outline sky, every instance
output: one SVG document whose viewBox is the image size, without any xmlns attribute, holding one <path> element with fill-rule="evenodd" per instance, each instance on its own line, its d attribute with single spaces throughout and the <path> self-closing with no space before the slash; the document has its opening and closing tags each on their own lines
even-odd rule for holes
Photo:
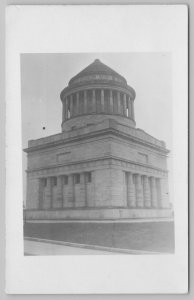
<svg viewBox="0 0 194 300">
<path fill-rule="evenodd" d="M 135 89 L 136 95 L 134 108 L 135 112 L 136 127 L 142 129 L 154 137 L 165 142 L 168 149 L 172 150 L 172 59 L 170 53 L 82 53 L 36 54 L 21 54 L 21 90 L 22 112 L 22 147 L 26 148 L 30 139 L 35 139 L 59 133 L 61 132 L 62 112 L 62 106 L 60 98 L 60 93 L 63 88 L 67 86 L 70 79 L 91 63 L 97 58 L 123 76 L 124 76 L 128 84 Z M 168 168 L 170 172 L 170 183 L 172 180 L 172 153 L 169 153 Z M 24 152 L 23 157 L 23 170 L 26 169 L 26 155 Z M 24 172 L 24 185 L 25 187 L 25 171 Z M 26 193 L 24 188 L 24 195 Z"/>
</svg>

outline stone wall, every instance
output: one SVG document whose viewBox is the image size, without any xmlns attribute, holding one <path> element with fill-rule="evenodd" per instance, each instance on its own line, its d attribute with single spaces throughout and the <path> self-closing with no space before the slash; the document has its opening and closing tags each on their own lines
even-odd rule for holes
<svg viewBox="0 0 194 300">
<path fill-rule="evenodd" d="M 134 142 L 130 141 L 126 141 L 118 137 L 114 137 L 109 135 L 98 138 L 90 138 L 84 143 L 78 141 L 72 144 L 70 144 L 48 148 L 30 153 L 28 155 L 28 169 L 33 170 L 52 166 L 59 165 L 67 163 L 83 161 L 111 156 L 131 161 L 135 163 L 139 163 L 161 169 L 166 170 L 166 157 L 155 150 L 147 147 L 144 145 L 138 145 Z"/>
<path fill-rule="evenodd" d="M 72 220 L 79 219 L 92 220 L 99 219 L 103 220 L 104 219 L 112 220 L 117 219 L 124 219 L 157 218 L 166 218 L 173 217 L 172 210 L 168 209 L 149 209 L 151 210 L 145 209 L 140 209 L 142 210 L 136 209 L 121 208 L 119 209 L 115 208 L 109 209 L 106 208 L 102 209 L 96 208 L 94 209 L 74 209 L 60 210 L 46 211 L 40 210 L 36 211 L 30 210 L 26 211 L 26 216 L 25 216 L 27 220 L 57 220 L 74 219 Z"/>
</svg>

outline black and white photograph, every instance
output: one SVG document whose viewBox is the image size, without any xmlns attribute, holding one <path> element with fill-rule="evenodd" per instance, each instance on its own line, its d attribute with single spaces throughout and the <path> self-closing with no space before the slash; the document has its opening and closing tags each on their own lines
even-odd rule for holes
<svg viewBox="0 0 194 300">
<path fill-rule="evenodd" d="M 6 293 L 11 294 L 181 294 L 188 292 L 188 60 L 188 13 L 186 5 L 27 5 L 10 5 L 6 13 Z"/>
<path fill-rule="evenodd" d="M 174 253 L 174 227 L 172 195 L 169 191 L 169 165 L 172 129 L 171 55 L 167 53 L 117 54 L 25 54 L 21 54 L 22 124 L 24 147 L 24 165 L 27 165 L 24 183 L 24 251 L 26 255 L 89 254 L 151 254 Z M 79 66 L 87 66 L 78 73 Z M 117 67 L 117 72 L 113 69 L 109 66 Z M 119 67 L 124 76 L 118 73 Z M 167 140 L 169 147 L 165 146 Z M 134 86 L 130 86 L 132 80 Z M 137 127 L 142 124 L 142 128 Z"/>
</svg>

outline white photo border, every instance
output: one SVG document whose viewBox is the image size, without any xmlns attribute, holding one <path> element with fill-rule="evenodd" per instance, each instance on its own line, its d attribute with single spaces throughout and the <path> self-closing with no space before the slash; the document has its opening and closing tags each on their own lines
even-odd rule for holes
<svg viewBox="0 0 194 300">
<path fill-rule="evenodd" d="M 23 294 L 79 294 L 150 293 L 186 293 L 188 289 L 188 13 L 186 5 L 145 5 L 53 6 L 27 6 L 8 6 L 6 14 L 7 19 L 6 42 L 6 182 L 6 289 L 8 293 Z M 152 255 L 84 256 L 36 256 L 32 257 L 23 255 L 22 176 L 22 150 L 21 105 L 20 60 L 20 53 L 66 53 L 84 52 L 171 52 L 173 63 L 173 162 L 175 229 L 175 255 Z"/>
</svg>

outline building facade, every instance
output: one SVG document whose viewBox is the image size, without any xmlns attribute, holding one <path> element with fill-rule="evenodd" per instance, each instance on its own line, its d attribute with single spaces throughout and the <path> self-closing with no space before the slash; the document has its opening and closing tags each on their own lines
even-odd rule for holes
<svg viewBox="0 0 194 300">
<path fill-rule="evenodd" d="M 27 178 L 27 188 L 26 215 L 27 219 L 109 219 L 132 218 L 168 217 L 173 214 L 170 207 L 168 191 L 167 150 L 164 142 L 156 139 L 142 130 L 136 128 L 134 108 L 135 92 L 133 88 L 128 85 L 126 79 L 97 59 L 87 67 L 70 80 L 68 86 L 61 91 L 62 111 L 62 133 L 35 140 L 29 140 L 28 148 L 24 150 L 28 155 Z"/>
</svg>

